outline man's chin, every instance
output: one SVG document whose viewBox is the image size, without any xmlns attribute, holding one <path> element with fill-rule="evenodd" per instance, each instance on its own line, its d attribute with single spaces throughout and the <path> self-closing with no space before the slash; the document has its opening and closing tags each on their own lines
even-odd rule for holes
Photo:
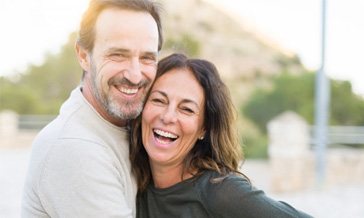
<svg viewBox="0 0 364 218">
<path fill-rule="evenodd" d="M 123 105 L 124 107 L 123 109 L 122 106 L 116 107 L 109 107 L 109 114 L 118 119 L 125 120 L 135 119 L 141 112 L 142 110 L 142 106 L 136 106 L 132 107 L 125 105 Z M 126 107 L 128 107 L 128 108 L 124 108 Z"/>
</svg>

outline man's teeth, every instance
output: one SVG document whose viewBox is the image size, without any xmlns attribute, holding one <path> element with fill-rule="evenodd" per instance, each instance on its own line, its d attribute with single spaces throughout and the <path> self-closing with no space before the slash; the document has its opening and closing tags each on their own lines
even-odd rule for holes
<svg viewBox="0 0 364 218">
<path fill-rule="evenodd" d="M 179 136 L 173 134 L 169 132 L 162 131 L 162 130 L 157 129 L 153 131 L 155 132 L 155 133 L 161 136 L 173 139 L 175 139 Z"/>
<path fill-rule="evenodd" d="M 139 88 L 129 89 L 121 87 L 119 90 L 121 92 L 127 94 L 133 94 L 137 93 L 138 89 Z"/>
</svg>

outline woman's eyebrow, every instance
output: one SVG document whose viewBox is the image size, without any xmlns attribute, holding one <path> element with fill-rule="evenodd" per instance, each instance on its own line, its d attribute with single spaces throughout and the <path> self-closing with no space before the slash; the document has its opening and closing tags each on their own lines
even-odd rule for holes
<svg viewBox="0 0 364 218">
<path fill-rule="evenodd" d="M 182 103 L 190 103 L 194 105 L 199 109 L 200 109 L 199 104 L 195 101 L 192 99 L 186 99 L 186 98 L 182 100 Z M 151 94 L 158 93 L 165 97 L 166 98 L 168 98 L 168 96 L 166 92 L 158 90 L 155 90 L 151 91 Z"/>
</svg>

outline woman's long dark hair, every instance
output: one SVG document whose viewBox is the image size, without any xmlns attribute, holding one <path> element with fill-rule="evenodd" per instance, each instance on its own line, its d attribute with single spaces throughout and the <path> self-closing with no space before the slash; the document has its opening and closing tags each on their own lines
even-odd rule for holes
<svg viewBox="0 0 364 218">
<path fill-rule="evenodd" d="M 236 119 L 235 111 L 228 88 L 225 85 L 222 81 L 215 66 L 211 62 L 200 59 L 188 59 L 184 54 L 172 54 L 159 62 L 155 81 L 165 74 L 174 69 L 185 69 L 191 71 L 204 90 L 205 102 L 205 115 L 204 120 L 205 136 L 202 140 L 198 140 L 187 156 L 184 160 L 184 167 L 186 171 L 197 170 L 197 174 L 201 173 L 205 170 L 213 170 L 225 176 L 232 172 L 238 172 L 239 163 L 242 159 L 242 153 L 237 134 L 237 130 L 235 125 Z M 152 179 L 148 156 L 142 142 L 141 125 L 141 115 L 132 122 L 130 134 L 130 158 L 132 166 L 132 170 L 137 179 L 138 187 L 141 191 L 145 189 Z"/>
</svg>

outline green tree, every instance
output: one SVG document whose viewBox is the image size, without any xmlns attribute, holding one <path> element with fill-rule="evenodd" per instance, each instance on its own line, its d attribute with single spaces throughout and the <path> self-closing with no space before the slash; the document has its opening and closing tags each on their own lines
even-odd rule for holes
<svg viewBox="0 0 364 218">
<path fill-rule="evenodd" d="M 28 67 L 27 71 L 20 75 L 18 75 L 18 79 L 1 77 L 0 83 L 1 81 L 0 102 L 0 110 L 5 109 L 10 109 L 21 114 L 54 114 L 58 113 L 59 108 L 62 103 L 68 96 L 71 90 L 79 84 L 82 72 L 77 61 L 74 50 L 74 45 L 76 34 L 71 34 L 68 43 L 63 46 L 58 54 L 46 54 L 44 63 L 38 66 L 32 65 Z"/>
<path fill-rule="evenodd" d="M 37 95 L 32 90 L 25 86 L 20 86 L 15 82 L 13 82 L 3 77 L 0 77 L 0 110 L 8 109 L 15 111 L 19 113 L 34 113 L 39 110 L 39 106 L 37 103 L 40 99 L 37 99 Z"/>
<path fill-rule="evenodd" d="M 262 132 L 266 132 L 266 123 L 279 114 L 287 110 L 292 110 L 299 114 L 312 124 L 314 117 L 314 91 L 315 73 L 305 73 L 300 75 L 282 74 L 277 77 L 273 80 L 273 86 L 270 90 L 258 88 L 242 109 L 242 112 L 257 125 Z M 352 90 L 350 82 L 344 81 L 331 80 L 331 88 L 330 115 L 330 125 L 364 125 L 364 99 L 354 94 Z"/>
<path fill-rule="evenodd" d="M 165 41 L 164 49 L 168 49 L 173 51 L 177 51 L 185 53 L 189 56 L 194 57 L 198 57 L 201 52 L 201 45 L 198 40 L 192 35 L 187 34 L 183 34 L 177 38 L 167 38 L 166 43 Z"/>
<path fill-rule="evenodd" d="M 265 88 L 258 88 L 242 108 L 242 113 L 258 127 L 257 131 L 249 132 L 243 136 L 243 141 L 245 146 L 244 150 L 248 158 L 263 158 L 267 156 L 267 149 L 266 126 L 269 121 L 281 113 L 288 110 L 294 111 L 302 116 L 312 125 L 314 121 L 314 103 L 315 73 L 307 73 L 300 75 L 293 75 L 285 73 L 273 78 L 272 85 L 269 89 Z M 364 99 L 353 93 L 350 82 L 346 81 L 331 80 L 330 125 L 364 125 Z"/>
<path fill-rule="evenodd" d="M 351 83 L 347 81 L 331 81 L 331 102 L 330 106 L 331 108 L 330 121 L 331 125 L 364 125 L 364 99 L 357 95 L 353 94 L 352 89 Z"/>
</svg>

